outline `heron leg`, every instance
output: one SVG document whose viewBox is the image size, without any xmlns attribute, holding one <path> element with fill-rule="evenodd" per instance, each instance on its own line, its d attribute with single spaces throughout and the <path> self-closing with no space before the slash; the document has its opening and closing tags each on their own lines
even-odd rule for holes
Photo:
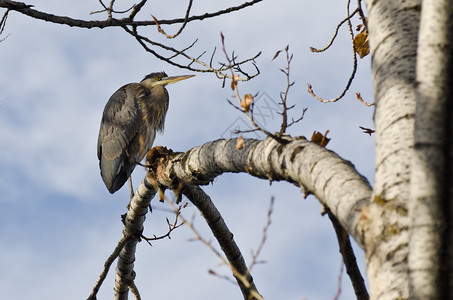
<svg viewBox="0 0 453 300">
<path fill-rule="evenodd" d="M 142 162 L 136 162 L 137 165 L 147 168 L 150 168 L 151 166 L 152 165 L 144 164 L 140 163 Z"/>
<path fill-rule="evenodd" d="M 130 193 L 130 200 L 131 198 L 131 201 L 134 196 L 133 186 L 131 176 L 128 178 Z"/>
</svg>

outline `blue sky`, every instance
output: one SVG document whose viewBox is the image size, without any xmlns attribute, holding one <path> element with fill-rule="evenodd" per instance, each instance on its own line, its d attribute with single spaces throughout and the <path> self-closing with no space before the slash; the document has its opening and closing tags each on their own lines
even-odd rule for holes
<svg viewBox="0 0 453 300">
<path fill-rule="evenodd" d="M 126 187 L 113 195 L 109 194 L 100 177 L 96 152 L 97 137 L 103 108 L 111 94 L 123 84 L 140 81 L 147 73 L 164 70 L 170 75 L 188 74 L 145 53 L 136 41 L 119 28 L 95 29 L 78 29 L 35 20 L 11 11 L 4 34 L 10 36 L 0 44 L 0 232 L 0 283 L 5 299 L 83 299 L 88 296 L 106 259 L 120 238 L 122 225 L 120 220 L 129 199 Z M 345 86 L 352 68 L 351 49 L 346 28 L 342 29 L 336 44 L 326 54 L 311 54 L 309 46 L 322 47 L 329 41 L 336 25 L 346 15 L 345 3 L 334 1 L 285 1 L 264 1 L 248 9 L 214 19 L 189 23 L 180 38 L 167 43 L 182 48 L 199 37 L 198 51 L 220 48 L 220 31 L 224 33 L 227 48 L 244 58 L 263 52 L 256 62 L 262 74 L 250 82 L 239 85 L 240 92 L 265 95 L 269 103 L 278 102 L 280 93 L 285 87 L 285 76 L 278 70 L 284 66 L 283 55 L 272 62 L 273 53 L 289 44 L 294 57 L 292 65 L 292 80 L 297 82 L 290 91 L 289 102 L 296 105 L 293 116 L 297 117 L 304 107 L 308 108 L 304 120 L 289 130 L 289 134 L 310 136 L 312 132 L 330 130 L 328 147 L 355 164 L 358 170 L 372 182 L 374 163 L 373 138 L 361 132 L 358 125 L 372 128 L 372 110 L 355 100 L 355 92 L 361 92 L 366 99 L 372 99 L 372 93 L 369 57 L 359 61 L 358 73 L 349 93 L 338 103 L 320 104 L 307 93 L 306 82 L 311 83 L 318 95 L 335 98 Z M 258 247 L 271 196 L 276 198 L 268 239 L 260 258 L 266 262 L 255 267 L 253 274 L 256 284 L 266 299 L 332 299 L 336 292 L 341 259 L 333 230 L 327 218 L 320 215 L 321 205 L 312 197 L 303 199 L 299 189 L 287 183 L 270 183 L 242 174 L 223 174 L 211 185 L 204 188 L 222 213 L 246 259 L 250 260 L 250 251 Z M 138 245 L 136 266 L 138 287 L 145 298 L 164 299 L 241 299 L 240 290 L 228 282 L 208 275 L 210 267 L 220 273 L 229 274 L 212 252 L 200 243 L 188 241 L 194 236 L 187 227 L 172 233 L 172 239 L 155 242 L 152 248 L 144 242 Z M 184 151 L 208 141 L 221 138 L 235 122 L 245 120 L 226 101 L 233 93 L 211 74 L 197 74 L 194 78 L 169 86 L 170 105 L 164 134 L 157 137 L 154 144 L 167 146 L 175 151 Z M 97 1 L 53 1 L 32 1 L 36 9 L 77 18 L 102 18 L 88 13 L 100 8 Z M 165 217 L 172 218 L 167 206 L 153 201 L 154 212 L 146 217 L 145 234 L 163 234 L 166 229 Z M 160 18 L 182 17 L 185 10 L 185 1 L 167 1 L 174 11 L 155 2 L 144 10 Z M 193 205 L 182 211 L 187 218 L 196 215 L 195 225 L 207 239 L 213 239 Z M 192 13 L 199 14 L 225 8 L 211 1 L 194 2 Z M 113 286 L 112 271 L 100 291 L 99 299 L 111 298 Z M 269 131 L 279 130 L 279 118 L 269 113 L 263 118 Z M 353 295 L 349 279 L 343 276 L 341 299 L 351 299 Z M 136 187 L 146 172 L 137 167 L 133 177 Z M 150 36 L 163 41 L 155 28 L 145 30 Z M 126 8 L 129 2 L 118 2 L 119 8 Z M 171 34 L 178 28 L 164 28 Z M 363 263 L 363 253 L 357 252 Z"/>
</svg>

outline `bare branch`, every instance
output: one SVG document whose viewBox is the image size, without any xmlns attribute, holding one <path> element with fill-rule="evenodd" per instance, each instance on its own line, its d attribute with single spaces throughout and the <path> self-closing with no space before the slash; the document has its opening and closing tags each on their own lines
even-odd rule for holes
<svg viewBox="0 0 453 300">
<path fill-rule="evenodd" d="M 146 4 L 147 0 L 142 0 L 137 4 L 133 6 L 133 9 L 128 19 L 131 20 L 133 20 L 138 13 L 145 4 Z M 140 25 L 135 25 L 138 26 Z"/>
<path fill-rule="evenodd" d="M 141 46 L 148 52 L 152 54 L 156 57 L 170 64 L 180 68 L 185 69 L 196 72 L 209 72 L 214 73 L 220 78 L 232 78 L 223 72 L 230 70 L 230 69 L 249 62 L 253 62 L 261 53 L 261 52 L 251 58 L 238 62 L 234 65 L 228 66 L 222 66 L 219 68 L 215 68 L 207 64 L 200 60 L 185 53 L 184 51 L 193 46 L 195 42 L 193 43 L 182 51 L 151 40 L 148 38 L 139 34 L 138 34 L 136 26 L 129 29 L 126 25 L 122 28 L 128 33 L 135 37 Z M 160 54 L 155 50 L 153 50 L 150 46 L 156 47 L 170 52 L 175 54 L 174 55 L 167 57 Z M 176 62 L 172 59 L 178 55 L 183 57 L 190 61 L 190 63 L 186 65 L 181 64 Z M 259 73 L 251 75 L 247 78 L 240 80 L 246 81 L 256 77 Z M 191 66 L 195 62 L 205 68 L 195 68 Z"/>
<path fill-rule="evenodd" d="M 175 214 L 175 219 L 173 223 L 169 223 L 168 217 L 166 220 L 168 226 L 168 230 L 166 234 L 159 236 L 155 236 L 151 238 L 147 237 L 143 235 L 141 237 L 151 245 L 150 241 L 153 241 L 162 239 L 167 238 L 171 239 L 170 235 L 172 231 L 180 227 L 184 224 L 184 221 L 178 224 L 179 218 L 181 214 L 181 212 L 182 206 L 179 206 L 177 210 L 174 210 Z"/>
<path fill-rule="evenodd" d="M 112 0 L 109 6 L 110 7 L 106 7 L 102 0 L 99 0 L 104 9 L 96 11 L 91 12 L 90 15 L 106 12 L 107 10 L 108 16 L 108 20 L 111 20 L 112 18 L 112 13 L 123 14 L 128 12 L 132 10 L 135 6 L 136 5 L 134 5 L 127 9 L 122 11 L 118 11 L 113 9 L 113 4 L 115 0 Z"/>
<path fill-rule="evenodd" d="M 155 21 L 148 20 L 144 21 L 136 21 L 133 19 L 147 1 L 143 0 L 134 6 L 132 11 L 129 17 L 120 19 L 113 18 L 101 21 L 96 20 L 94 21 L 88 21 L 80 19 L 75 19 L 68 17 L 58 16 L 40 11 L 30 8 L 34 6 L 23 3 L 9 0 L 0 0 L 0 7 L 14 10 L 31 17 L 49 22 L 66 25 L 73 27 L 88 28 L 122 27 L 123 26 L 145 26 L 156 25 Z M 237 11 L 253 5 L 264 0 L 253 0 L 236 6 L 210 13 L 206 13 L 202 15 L 193 16 L 188 18 L 187 22 L 191 22 L 197 20 L 202 20 L 215 17 Z M 176 19 L 164 20 L 159 20 L 159 24 L 177 24 L 186 22 L 185 18 L 174 18 Z M 106 12 L 108 9 L 103 5 Z"/>
<path fill-rule="evenodd" d="M 163 34 L 165 36 L 170 39 L 172 39 L 176 37 L 182 32 L 186 25 L 188 21 L 190 11 L 192 6 L 193 0 L 189 0 L 189 3 L 186 11 L 185 20 L 181 27 L 180 28 L 174 35 L 170 35 L 166 34 L 164 30 L 163 30 L 158 22 L 158 20 L 152 15 L 151 15 L 154 20 L 155 21 L 159 32 Z"/>
<path fill-rule="evenodd" d="M 274 60 L 281 51 L 285 51 L 286 55 L 286 65 L 285 69 L 280 70 L 285 74 L 286 80 L 286 87 L 285 91 L 281 92 L 280 97 L 282 101 L 281 104 L 283 108 L 281 115 L 282 115 L 282 122 L 280 131 L 280 135 L 285 134 L 287 128 L 297 122 L 303 119 L 301 118 L 295 121 L 294 120 L 288 125 L 288 110 L 293 109 L 294 105 L 290 107 L 287 106 L 287 98 L 289 90 L 295 83 L 290 81 L 290 67 L 293 55 L 289 53 L 289 45 L 283 50 L 278 51 L 274 57 Z"/>
<path fill-rule="evenodd" d="M 339 245 L 341 255 L 342 255 L 346 270 L 352 283 L 354 290 L 358 300 L 368 300 L 369 296 L 362 276 L 358 267 L 355 255 L 350 241 L 348 232 L 343 227 L 335 216 L 327 206 L 324 206 L 325 213 L 327 214 L 335 230 Z"/>
<path fill-rule="evenodd" d="M 362 8 L 362 0 L 358 0 L 357 8 L 361 19 L 366 31 L 366 32 L 370 32 L 368 31 L 368 27 L 367 18 L 365 16 L 364 12 Z"/>
<path fill-rule="evenodd" d="M 369 103 L 364 100 L 363 99 L 360 93 L 357 92 L 356 95 L 357 99 L 362 103 L 367 106 L 373 106 L 376 104 L 373 102 Z"/>
<path fill-rule="evenodd" d="M 341 285 L 343 272 L 344 266 L 344 262 L 342 261 L 338 277 L 338 283 L 337 292 L 334 297 L 334 300 L 338 300 L 340 298 L 341 292 Z"/>
<path fill-rule="evenodd" d="M 309 108 L 304 108 L 302 111 L 302 112 L 301 116 L 297 119 L 294 120 L 292 117 L 292 120 L 288 125 L 287 127 L 289 127 L 296 123 L 297 123 L 302 120 L 303 120 L 305 114 L 308 109 Z"/>
<path fill-rule="evenodd" d="M 336 38 L 337 35 L 339 30 L 343 24 L 352 18 L 355 14 L 359 12 L 359 8 L 357 8 L 352 14 L 348 16 L 339 23 L 336 28 L 333 36 L 327 46 L 321 49 L 317 49 L 313 47 L 310 47 L 310 50 L 313 52 L 317 53 L 326 51 L 333 43 Z"/>
<path fill-rule="evenodd" d="M 253 99 L 254 97 L 249 94 L 244 95 L 244 99 L 242 99 L 239 93 L 238 86 L 238 81 L 240 80 L 239 76 L 235 74 L 233 68 L 230 67 L 234 64 L 234 54 L 232 54 L 232 58 L 230 59 L 225 46 L 225 37 L 221 32 L 221 37 L 222 47 L 223 51 L 228 62 L 228 66 L 230 69 L 232 82 L 231 83 L 231 87 L 233 91 L 234 89 L 236 99 L 237 99 L 242 109 L 234 105 L 228 100 L 229 103 L 234 107 L 242 111 L 247 118 L 252 124 L 255 128 L 263 133 L 269 137 L 270 137 L 281 143 L 286 143 L 286 140 L 281 137 L 281 134 L 273 134 L 268 131 L 257 124 L 254 119 L 254 115 L 253 111 L 254 105 Z M 245 97 L 249 98 L 247 102 Z"/>
<path fill-rule="evenodd" d="M 7 9 L 4 14 L 0 22 L 0 35 L 2 34 L 6 25 L 6 23 L 9 11 L 11 10 Z"/>
<path fill-rule="evenodd" d="M 256 263 L 258 258 L 265 243 L 267 239 L 267 233 L 269 228 L 271 224 L 271 216 L 273 212 L 273 206 L 275 201 L 274 197 L 271 197 L 270 204 L 267 214 L 267 220 L 265 225 L 263 229 L 263 232 L 261 241 L 258 247 L 255 252 L 252 253 L 252 259 L 250 264 L 249 265 L 249 270 L 251 271 Z"/>
<path fill-rule="evenodd" d="M 105 279 L 111 266 L 116 259 L 119 255 L 124 246 L 132 237 L 128 237 L 123 235 L 112 254 L 109 256 L 104 264 L 104 267 L 94 287 L 93 288 L 88 300 L 92 300 L 96 299 L 97 294 Z"/>
<path fill-rule="evenodd" d="M 230 267 L 240 287 L 245 299 L 263 299 L 257 290 L 240 250 L 234 240 L 233 235 L 229 230 L 221 215 L 210 198 L 200 187 L 193 185 L 183 185 L 181 191 L 200 211 L 217 240 L 223 252 L 225 253 L 227 260 L 214 248 L 210 242 L 202 238 L 191 222 L 185 222 L 196 235 L 197 239 L 210 248 L 222 261 L 226 265 Z M 168 182 L 159 181 L 160 184 L 168 184 Z"/>
<path fill-rule="evenodd" d="M 348 28 L 351 38 L 353 54 L 353 69 L 351 74 L 345 87 L 342 92 L 338 97 L 331 99 L 326 100 L 316 95 L 314 92 L 311 84 L 307 84 L 308 88 L 308 92 L 316 99 L 321 102 L 326 103 L 331 102 L 335 102 L 343 98 L 350 87 L 357 71 L 357 58 L 356 47 L 354 41 L 354 35 L 352 26 L 351 19 L 352 18 L 348 17 L 345 19 L 348 25 Z M 347 15 L 350 16 L 349 12 L 350 2 L 352 0 L 348 0 L 347 3 Z M 356 9 L 353 14 L 353 15 L 358 12 L 358 9 Z"/>
<path fill-rule="evenodd" d="M 256 128 L 253 129 L 247 130 L 237 130 L 231 131 L 235 134 L 239 134 L 250 133 L 255 132 L 260 130 Z"/>
<path fill-rule="evenodd" d="M 212 61 L 215 51 L 213 51 L 210 64 L 207 64 L 200 60 L 204 52 L 196 56 L 186 55 L 186 51 L 192 47 L 196 42 L 183 50 L 179 50 L 151 40 L 137 33 L 137 28 L 141 26 L 157 26 L 161 30 L 160 25 L 165 24 L 174 24 L 181 23 L 183 24 L 177 33 L 170 37 L 176 37 L 184 28 L 187 23 L 196 20 L 201 20 L 240 10 L 263 0 L 257 0 L 246 2 L 241 5 L 218 11 L 213 13 L 189 17 L 189 15 L 193 0 L 190 0 L 184 19 L 180 19 L 145 21 L 134 21 L 136 16 L 147 2 L 147 0 L 143 0 L 139 2 L 132 7 L 122 12 L 113 10 L 115 0 L 111 0 L 108 7 L 100 0 L 100 3 L 103 9 L 93 13 L 107 12 L 107 20 L 102 20 L 88 21 L 80 19 L 74 19 L 69 17 L 53 15 L 33 9 L 32 5 L 28 5 L 24 3 L 7 0 L 0 0 L 0 7 L 7 8 L 0 29 L 3 29 L 6 22 L 6 16 L 10 10 L 14 10 L 31 17 L 49 22 L 66 25 L 74 27 L 89 28 L 122 27 L 129 34 L 135 37 L 141 46 L 148 52 L 160 59 L 174 66 L 196 72 L 211 72 L 216 74 L 219 78 L 224 79 L 230 77 L 223 73 L 232 67 L 246 76 L 243 81 L 249 80 L 260 73 L 254 62 L 261 52 L 251 58 L 235 63 L 231 66 L 226 67 L 222 65 L 218 68 L 212 66 Z M 241 65 L 249 63 L 250 61 L 255 68 L 256 74 L 248 74 L 242 70 Z M 132 10 L 127 18 L 117 19 L 112 17 L 112 13 L 125 13 Z M 174 58 L 178 56 L 180 56 L 190 61 L 186 64 L 177 63 Z M 169 56 L 158 52 L 159 49 L 171 52 Z M 199 64 L 203 68 L 193 68 L 193 63 Z"/>
</svg>

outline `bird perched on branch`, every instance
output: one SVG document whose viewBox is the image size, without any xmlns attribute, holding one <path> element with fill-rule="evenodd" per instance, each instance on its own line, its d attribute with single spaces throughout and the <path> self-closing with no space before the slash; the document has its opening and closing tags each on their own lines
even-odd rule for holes
<svg viewBox="0 0 453 300">
<path fill-rule="evenodd" d="M 195 75 L 189 75 L 168 77 L 164 72 L 150 73 L 139 83 L 132 83 L 125 85 L 116 91 L 110 98 L 104 109 L 98 139 L 97 151 L 102 179 L 110 193 L 114 193 L 121 188 L 131 175 L 137 163 L 141 161 L 152 146 L 157 131 L 162 131 L 169 103 L 169 97 L 165 86 L 181 80 L 193 77 Z"/>
</svg>

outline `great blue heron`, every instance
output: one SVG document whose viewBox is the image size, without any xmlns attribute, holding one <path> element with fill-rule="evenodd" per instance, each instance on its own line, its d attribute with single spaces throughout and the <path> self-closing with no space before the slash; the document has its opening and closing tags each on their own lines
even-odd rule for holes
<svg viewBox="0 0 453 300">
<path fill-rule="evenodd" d="M 104 109 L 98 140 L 97 153 L 99 160 L 101 175 L 108 190 L 112 194 L 121 188 L 130 176 L 136 164 L 142 160 L 147 152 L 152 146 L 157 131 L 162 131 L 164 127 L 164 122 L 169 103 L 169 97 L 165 85 L 195 76 L 189 75 L 168 77 L 164 72 L 150 73 L 139 83 L 132 83 L 125 85 L 116 91 L 110 98 Z"/>
</svg>

